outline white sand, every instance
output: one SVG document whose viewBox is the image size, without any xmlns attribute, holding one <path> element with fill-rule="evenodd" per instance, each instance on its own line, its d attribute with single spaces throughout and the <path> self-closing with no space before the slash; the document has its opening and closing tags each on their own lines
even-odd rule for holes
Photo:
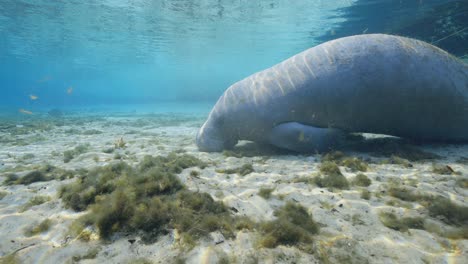
<svg viewBox="0 0 468 264">
<path fill-rule="evenodd" d="M 237 210 L 237 215 L 246 215 L 256 220 L 274 220 L 273 211 L 288 201 L 295 201 L 306 207 L 321 226 L 320 233 L 314 237 L 318 253 L 311 255 L 292 247 L 280 246 L 275 249 L 260 249 L 256 243 L 257 233 L 240 231 L 234 240 L 226 240 L 218 233 L 202 241 L 191 251 L 182 253 L 189 263 L 216 263 L 226 258 L 235 263 L 319 263 L 318 255 L 327 256 L 332 263 L 464 263 L 468 258 L 468 240 L 451 240 L 424 230 L 411 229 L 407 232 L 401 232 L 385 227 L 377 217 L 380 212 L 393 212 L 398 216 L 420 216 L 428 218 L 425 208 L 416 203 L 409 209 L 385 204 L 391 198 L 383 193 L 379 199 L 374 193 L 380 193 L 391 180 L 414 185 L 418 191 L 442 195 L 464 206 L 468 206 L 468 190 L 457 185 L 456 179 L 468 176 L 468 165 L 455 162 L 462 157 L 468 157 L 468 145 L 436 145 L 422 146 L 423 150 L 438 154 L 444 158 L 424 163 L 414 162 L 410 169 L 399 165 L 383 165 L 372 162 L 366 174 L 373 182 L 367 189 L 373 193 L 371 200 L 360 198 L 360 188 L 353 186 L 348 190 L 332 192 L 314 185 L 294 180 L 317 174 L 321 155 L 280 155 L 261 157 L 226 157 L 221 153 L 202 153 L 197 151 L 194 141 L 197 129 L 204 120 L 185 116 L 164 116 L 166 117 L 123 116 L 103 117 L 98 120 L 86 119 L 80 124 L 55 127 L 51 131 L 14 136 L 0 130 L 0 138 L 9 138 L 13 141 L 0 144 L 0 183 L 9 171 L 17 171 L 20 176 L 45 162 L 66 169 L 90 168 L 107 164 L 114 161 L 115 153 L 107 154 L 102 151 L 114 146 L 114 141 L 122 137 L 126 143 L 126 149 L 116 151 L 130 164 L 138 163 L 145 155 L 166 155 L 172 151 L 181 149 L 213 165 L 204 169 L 190 168 L 183 171 L 178 177 L 191 189 L 209 193 L 216 199 Z M 82 260 L 82 263 L 132 263 L 136 259 L 143 258 L 158 263 L 172 263 L 181 252 L 175 238 L 175 233 L 160 237 L 156 243 L 147 245 L 138 240 L 133 243 L 128 242 L 129 237 L 122 237 L 111 243 L 101 243 L 97 236 L 91 242 L 83 242 L 68 236 L 68 228 L 73 221 L 82 214 L 65 209 L 57 194 L 58 187 L 73 180 L 41 182 L 26 185 L 0 186 L 0 191 L 8 193 L 0 202 L 0 256 L 5 256 L 20 249 L 15 255 L 23 263 L 72 263 L 72 256 L 83 256 L 95 248 L 98 252 L 95 258 Z M 46 218 L 52 219 L 53 225 L 48 232 L 30 237 L 24 235 L 24 229 L 39 223 Z M 217 173 L 219 169 L 234 168 L 247 163 L 252 163 L 255 171 L 245 176 Z M 63 162 L 63 152 L 81 144 L 90 144 L 88 151 L 66 163 Z M 432 172 L 432 162 L 449 166 L 462 175 L 440 175 Z M 21 212 L 22 207 L 31 198 L 38 195 L 50 196 L 51 200 Z M 257 194 L 260 187 L 274 188 L 272 198 L 266 200 Z M 15 146 L 12 142 L 21 138 L 34 141 L 29 145 Z M 350 180 L 357 174 L 342 166 L 342 173 Z M 90 129 L 100 130 L 101 134 L 87 135 L 79 134 Z M 189 176 L 192 170 L 200 171 L 200 178 Z M 370 158 L 368 153 L 354 153 L 359 157 Z M 436 219 L 428 219 L 438 225 L 444 227 L 443 223 Z M 373 161 L 380 159 L 372 156 Z"/>
</svg>

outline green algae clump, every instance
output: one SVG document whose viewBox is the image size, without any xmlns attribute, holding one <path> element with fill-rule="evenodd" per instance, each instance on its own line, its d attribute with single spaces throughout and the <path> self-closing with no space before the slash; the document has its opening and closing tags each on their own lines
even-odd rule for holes
<svg viewBox="0 0 468 264">
<path fill-rule="evenodd" d="M 24 233 L 24 235 L 29 237 L 32 236 L 45 232 L 49 230 L 52 224 L 52 222 L 50 219 L 46 219 L 37 225 L 26 229 Z"/>
<path fill-rule="evenodd" d="M 449 199 L 444 197 L 439 196 L 434 198 L 428 205 L 429 215 L 433 217 L 438 217 L 444 222 L 451 225 L 458 226 L 468 226 L 468 207 L 459 205 L 456 204 Z"/>
<path fill-rule="evenodd" d="M 17 184 L 21 184 L 28 185 L 35 182 L 45 181 L 49 180 L 48 179 L 45 174 L 41 171 L 36 170 L 31 172 L 30 172 L 23 177 L 18 179 L 17 182 Z"/>
<path fill-rule="evenodd" d="M 349 188 L 349 183 L 347 179 L 342 174 L 337 164 L 333 162 L 327 161 L 321 164 L 319 169 L 321 173 L 325 174 L 325 176 L 318 176 L 314 178 L 314 183 L 318 186 L 324 188 L 324 187 L 328 188 L 347 189 Z"/>
<path fill-rule="evenodd" d="M 361 159 L 356 157 L 352 157 L 346 156 L 343 152 L 339 151 L 334 151 L 329 153 L 328 153 L 322 158 L 322 162 L 332 162 L 338 165 L 347 167 L 348 168 L 352 171 L 359 171 L 363 172 L 367 171 L 368 167 L 368 164 L 366 163 Z"/>
<path fill-rule="evenodd" d="M 39 182 L 49 181 L 57 179 L 61 180 L 73 177 L 73 172 L 64 170 L 51 165 L 46 164 L 36 170 L 34 170 L 21 177 L 15 174 L 8 174 L 4 180 L 3 184 L 8 185 L 14 185 L 19 184 L 28 185 L 32 183 Z"/>
<path fill-rule="evenodd" d="M 79 155 L 87 152 L 90 146 L 89 144 L 80 144 L 73 149 L 69 150 L 63 152 L 64 160 L 63 158 L 64 163 L 68 163 L 69 162 L 77 156 Z"/>
<path fill-rule="evenodd" d="M 409 160 L 405 159 L 395 155 L 390 155 L 392 156 L 388 159 L 382 161 L 381 163 L 384 164 L 395 164 L 400 165 L 406 168 L 410 168 L 413 167 Z"/>
<path fill-rule="evenodd" d="M 387 212 L 379 213 L 379 217 L 382 223 L 383 224 L 387 227 L 401 232 L 405 232 L 409 230 L 410 229 L 424 229 L 424 219 L 420 217 L 408 217 L 398 218 L 395 214 Z"/>
<path fill-rule="evenodd" d="M 417 202 L 426 207 L 429 212 L 429 215 L 438 219 L 450 225 L 459 226 L 464 226 L 468 225 L 468 207 L 456 204 L 449 199 L 441 196 L 436 196 L 427 194 L 423 194 L 417 193 L 408 189 L 409 188 L 395 186 L 388 189 L 388 193 L 392 196 L 400 199 L 404 201 Z"/>
<path fill-rule="evenodd" d="M 367 176 L 361 173 L 360 173 L 356 175 L 356 176 L 352 182 L 355 185 L 363 187 L 368 187 L 372 182 Z"/>
<path fill-rule="evenodd" d="M 262 236 L 259 242 L 261 246 L 268 248 L 273 248 L 279 245 L 296 245 L 303 249 L 307 249 L 307 244 L 312 243 L 312 236 L 318 233 L 319 229 L 317 224 L 314 221 L 312 217 L 303 206 L 289 202 L 282 206 L 273 213 L 278 218 L 272 221 L 264 222 L 260 224 L 260 229 Z"/>
<path fill-rule="evenodd" d="M 47 202 L 51 200 L 51 197 L 49 196 L 44 196 L 38 195 L 40 196 L 35 196 L 32 198 L 25 204 L 20 208 L 19 212 L 23 212 L 31 208 L 31 207 L 39 205 Z"/>
<path fill-rule="evenodd" d="M 230 215 L 228 209 L 220 202 L 215 201 L 209 194 L 187 191 L 176 175 L 186 168 L 198 166 L 203 169 L 207 164 L 194 157 L 186 154 L 180 155 L 172 153 L 165 157 L 161 156 L 156 157 L 146 156 L 140 163 L 133 167 L 121 162 L 101 167 L 89 172 L 75 182 L 62 187 L 59 194 L 66 206 L 77 211 L 89 210 L 88 214 L 84 215 L 74 227 L 74 229 L 82 229 L 88 226 L 96 226 L 101 238 L 106 240 L 111 239 L 115 233 L 124 232 L 140 234 L 144 241 L 149 242 L 154 241 L 161 234 L 165 234 L 174 229 L 181 234 L 183 244 L 193 246 L 195 240 L 212 232 L 218 230 L 226 237 L 232 237 L 238 228 L 243 228 L 249 225 L 240 225 L 241 219 Z M 81 230 L 74 230 L 74 234 L 79 234 Z"/>
<path fill-rule="evenodd" d="M 274 190 L 274 188 L 260 188 L 258 192 L 258 195 L 265 199 L 267 199 L 271 198 L 271 194 Z"/>
<path fill-rule="evenodd" d="M 237 174 L 243 176 L 247 175 L 255 171 L 252 165 L 253 164 L 248 163 L 250 164 L 245 164 L 237 168 L 231 169 L 219 169 L 215 171 L 219 173 L 233 174 Z"/>
<path fill-rule="evenodd" d="M 363 189 L 362 191 L 361 189 L 360 196 L 361 198 L 366 200 L 370 200 L 371 196 L 371 192 L 369 190 L 365 189 Z"/>
<path fill-rule="evenodd" d="M 0 189 L 0 200 L 1 200 L 6 196 L 9 194 L 9 193 L 5 191 L 1 191 Z"/>
</svg>

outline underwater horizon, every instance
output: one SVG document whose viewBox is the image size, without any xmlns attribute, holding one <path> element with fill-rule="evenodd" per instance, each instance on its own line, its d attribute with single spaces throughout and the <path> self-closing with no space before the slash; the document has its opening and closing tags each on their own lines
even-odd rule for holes
<svg viewBox="0 0 468 264">
<path fill-rule="evenodd" d="M 388 1 L 339 0 L 335 1 L 284 1 L 280 0 L 264 1 L 162 1 L 141 0 L 137 1 L 100 1 L 4 0 L 0 6 L 0 104 L 2 109 L 36 111 L 58 108 L 95 106 L 104 105 L 117 109 L 126 105 L 156 106 L 160 104 L 201 104 L 209 108 L 230 85 L 258 71 L 272 66 L 295 54 L 329 40 L 357 34 L 382 33 L 400 35 L 420 39 L 438 46 L 460 58 L 466 58 L 468 50 L 468 5 L 466 1 Z M 184 107 L 173 107 L 183 111 Z"/>
</svg>

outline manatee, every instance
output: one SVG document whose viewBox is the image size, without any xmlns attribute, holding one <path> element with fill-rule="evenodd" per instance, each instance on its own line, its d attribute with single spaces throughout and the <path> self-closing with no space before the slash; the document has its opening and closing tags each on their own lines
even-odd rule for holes
<svg viewBox="0 0 468 264">
<path fill-rule="evenodd" d="M 230 86 L 218 100 L 197 135 L 196 143 L 200 151 L 215 152 L 231 148 L 241 139 L 268 144 L 294 151 L 324 151 L 334 146 L 348 133 L 369 133 L 390 135 L 425 142 L 468 142 L 468 65 L 443 50 L 422 41 L 404 37 L 381 34 L 368 34 L 341 38 L 320 44 L 267 69 L 256 73 Z"/>
</svg>

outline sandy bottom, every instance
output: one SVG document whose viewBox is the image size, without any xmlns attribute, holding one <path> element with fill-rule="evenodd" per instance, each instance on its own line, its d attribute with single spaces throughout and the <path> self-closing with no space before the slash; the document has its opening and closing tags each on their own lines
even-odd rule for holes
<svg viewBox="0 0 468 264">
<path fill-rule="evenodd" d="M 283 246 L 271 249 L 258 247 L 258 234 L 253 231 L 239 231 L 235 239 L 229 240 L 215 233 L 199 242 L 192 250 L 182 251 L 175 241 L 173 233 L 162 236 L 153 244 L 144 244 L 138 237 L 118 236 L 111 242 L 103 242 L 96 236 L 86 243 L 69 235 L 69 225 L 82 214 L 65 208 L 57 192 L 61 185 L 76 180 L 37 182 L 27 185 L 0 185 L 0 257 L 14 256 L 21 263 L 132 263 L 137 260 L 158 263 L 170 263 L 175 261 L 177 256 L 183 256 L 187 263 L 336 263 L 465 263 L 468 258 L 468 239 L 450 239 L 431 231 L 414 229 L 402 232 L 386 227 L 378 216 L 383 212 L 391 212 L 400 217 L 423 217 L 441 230 L 448 227 L 442 220 L 429 216 L 426 208 L 415 202 L 403 202 L 387 195 L 386 190 L 391 183 L 409 186 L 422 192 L 444 196 L 461 206 L 468 206 L 466 186 L 460 186 L 459 181 L 468 177 L 468 145 L 427 145 L 414 147 L 441 156 L 437 159 L 411 162 L 411 166 L 381 162 L 389 157 L 362 151 L 347 150 L 345 154 L 359 157 L 368 162 L 369 169 L 363 173 L 373 181 L 369 187 L 352 186 L 346 190 L 330 190 L 299 180 L 318 173 L 322 154 L 301 155 L 288 153 L 242 157 L 227 156 L 222 153 L 202 153 L 197 150 L 194 140 L 198 128 L 203 122 L 204 117 L 178 114 L 138 115 L 134 113 L 92 116 L 67 116 L 50 121 L 47 116 L 4 120 L 0 126 L 0 183 L 5 180 L 7 174 L 13 172 L 20 176 L 46 163 L 69 170 L 101 166 L 114 162 L 118 158 L 135 165 L 146 155 L 166 155 L 172 151 L 181 150 L 211 164 L 206 169 L 187 168 L 177 176 L 189 189 L 209 193 L 215 199 L 225 203 L 235 215 L 245 215 L 258 221 L 274 219 L 273 211 L 289 201 L 303 205 L 320 225 L 320 233 L 314 237 L 316 253 L 308 254 L 294 247 Z M 53 221 L 51 229 L 36 235 L 27 236 L 24 231 L 47 218 Z M 252 164 L 254 172 L 244 175 L 221 173 L 223 169 L 235 168 L 245 164 Z M 63 152 L 84 144 L 87 150 L 65 163 Z M 26 204 L 35 196 L 49 196 L 49 201 L 27 208 Z M 440 174 L 433 171 L 434 165 L 448 166 L 457 174 Z M 114 142 L 122 137 L 126 147 L 111 153 L 105 150 L 114 147 Z M 274 189 L 270 199 L 261 198 L 258 193 L 261 187 Z M 358 174 L 340 165 L 342 174 L 350 181 Z M 364 188 L 372 192 L 369 200 L 360 197 Z M 191 170 L 199 171 L 199 177 L 190 177 Z"/>
</svg>

